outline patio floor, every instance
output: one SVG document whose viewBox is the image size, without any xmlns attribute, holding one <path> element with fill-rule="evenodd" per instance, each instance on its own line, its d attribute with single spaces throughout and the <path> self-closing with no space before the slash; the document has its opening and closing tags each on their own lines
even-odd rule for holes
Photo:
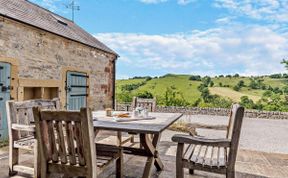
<svg viewBox="0 0 288 178">
<path fill-rule="evenodd" d="M 240 149 L 238 154 L 236 166 L 236 177 L 242 178 L 243 177 L 256 177 L 277 177 L 281 178 L 288 177 L 288 155 L 284 154 L 280 154 L 268 153 L 263 152 Z M 170 141 L 172 135 L 176 133 L 172 131 L 165 131 L 162 136 L 161 142 L 159 146 L 159 150 L 164 166 L 164 171 L 158 172 L 154 169 L 151 177 L 156 178 L 175 178 L 175 160 L 176 144 Z M 124 160 L 124 174 L 126 178 L 135 178 L 142 177 L 144 166 L 146 160 L 141 157 L 131 156 L 125 155 Z M 0 151 L 0 178 L 8 178 L 8 159 L 7 148 L 2 148 Z M 100 173 L 99 178 L 110 178 L 115 177 L 115 169 L 114 164 L 110 164 L 107 168 Z M 225 176 L 198 171 L 195 171 L 195 175 L 189 175 L 186 169 L 186 177 L 196 178 L 211 177 L 225 177 Z M 32 158 L 29 153 L 25 153 L 22 159 L 23 162 L 27 162 Z M 101 141 L 110 142 L 112 137 L 111 137 L 104 136 L 100 139 L 107 138 Z M 15 178 L 20 177 L 27 177 L 27 175 L 15 176 Z"/>
</svg>

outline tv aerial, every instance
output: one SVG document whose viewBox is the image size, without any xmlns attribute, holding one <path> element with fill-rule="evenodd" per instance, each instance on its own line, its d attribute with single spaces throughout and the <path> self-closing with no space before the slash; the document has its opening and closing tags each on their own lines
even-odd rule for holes
<svg viewBox="0 0 288 178">
<path fill-rule="evenodd" d="M 80 6 L 76 5 L 75 4 L 75 0 L 72 0 L 71 3 L 70 3 L 64 6 L 67 6 L 65 7 L 72 10 L 72 21 L 74 22 L 75 11 L 79 11 L 80 10 Z"/>
</svg>

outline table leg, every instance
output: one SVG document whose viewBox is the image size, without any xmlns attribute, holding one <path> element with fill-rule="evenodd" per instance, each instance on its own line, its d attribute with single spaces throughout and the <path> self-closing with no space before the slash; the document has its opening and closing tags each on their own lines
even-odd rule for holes
<svg viewBox="0 0 288 178">
<path fill-rule="evenodd" d="M 159 159 L 159 154 L 157 148 L 159 142 L 161 137 L 161 134 L 156 134 L 152 136 L 154 137 L 153 138 L 152 143 L 156 150 L 156 152 L 154 156 L 155 160 L 155 163 L 154 163 L 158 171 L 159 171 L 163 170 L 164 166 L 160 158 Z"/>
<path fill-rule="evenodd" d="M 151 155 L 151 156 L 148 157 L 147 160 L 144 171 L 143 176 L 143 178 L 147 178 L 150 177 L 151 172 L 153 164 L 155 165 L 158 171 L 164 170 L 163 169 L 163 164 L 159 157 L 159 155 L 157 149 L 156 150 L 159 141 L 160 139 L 160 134 L 155 134 L 152 141 L 150 139 L 148 134 L 140 134 L 140 142 L 141 144 L 147 152 L 147 153 Z"/>
</svg>

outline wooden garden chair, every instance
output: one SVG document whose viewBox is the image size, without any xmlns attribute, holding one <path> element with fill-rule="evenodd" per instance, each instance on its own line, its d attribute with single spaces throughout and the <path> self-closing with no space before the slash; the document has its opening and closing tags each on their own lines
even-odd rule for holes
<svg viewBox="0 0 288 178">
<path fill-rule="evenodd" d="M 96 178 L 97 172 L 97 167 L 102 168 L 107 165 L 112 161 L 116 159 L 116 177 L 122 177 L 122 173 L 121 169 L 122 165 L 122 149 L 118 147 L 110 145 L 99 145 L 99 150 L 94 141 L 94 130 L 92 116 L 90 109 L 85 108 L 81 108 L 80 112 L 74 111 L 50 111 L 40 110 L 40 108 L 33 108 L 33 112 L 35 120 L 36 130 L 36 137 L 39 145 L 41 161 L 41 178 L 45 178 L 52 173 L 64 174 L 64 177 L 76 177 L 78 176 L 90 178 Z"/>
<path fill-rule="evenodd" d="M 244 108 L 237 104 L 232 106 L 232 112 L 228 131 L 227 138 L 223 139 L 212 139 L 201 137 L 195 137 L 188 135 L 174 135 L 171 140 L 178 143 L 177 149 L 176 160 L 176 178 L 184 178 L 184 168 L 188 168 L 190 174 L 194 174 L 194 170 L 199 170 L 217 173 L 226 174 L 227 178 L 235 178 L 235 165 L 238 148 L 239 141 L 241 129 L 244 113 Z"/>
<path fill-rule="evenodd" d="M 197 130 L 200 129 L 207 129 L 221 131 L 226 131 L 226 137 L 227 139 L 228 130 L 231 123 L 232 111 L 233 104 L 232 106 L 229 114 L 228 125 L 215 125 L 199 123 L 186 123 L 185 126 L 188 130 L 189 134 L 192 136 L 196 136 L 200 137 L 202 136 L 198 134 Z"/>
<path fill-rule="evenodd" d="M 133 97 L 133 100 L 131 105 L 132 109 L 135 109 L 137 107 L 141 107 L 146 109 L 150 112 L 155 112 L 156 110 L 156 98 L 150 99 L 141 98 L 137 97 Z"/>
<path fill-rule="evenodd" d="M 35 129 L 33 113 L 32 108 L 35 107 L 39 107 L 45 109 L 57 110 L 60 108 L 60 104 L 59 99 L 55 99 L 51 100 L 31 100 L 20 102 L 11 101 L 7 101 L 6 105 L 8 126 L 9 134 L 9 175 L 12 176 L 19 172 L 31 174 L 36 177 L 40 177 L 40 173 L 38 167 L 39 163 L 38 159 L 39 155 L 38 150 L 37 143 L 35 140 Z M 19 164 L 20 150 L 26 150 L 33 151 L 34 155 L 34 168 L 26 166 Z"/>
<path fill-rule="evenodd" d="M 132 110 L 136 108 L 137 107 L 141 107 L 146 109 L 150 112 L 155 112 L 156 110 L 156 99 L 155 97 L 152 99 L 141 98 L 137 97 L 133 97 L 132 103 L 131 104 L 131 108 Z M 123 140 L 122 134 L 121 132 L 117 132 L 118 142 L 119 145 L 122 145 L 130 141 L 132 142 L 130 143 L 135 143 L 135 137 L 134 139 L 135 134 L 131 133 L 128 134 L 130 135 Z"/>
</svg>

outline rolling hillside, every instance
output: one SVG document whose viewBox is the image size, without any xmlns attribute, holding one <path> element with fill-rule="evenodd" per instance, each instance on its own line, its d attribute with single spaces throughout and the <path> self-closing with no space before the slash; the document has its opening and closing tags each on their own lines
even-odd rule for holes
<svg viewBox="0 0 288 178">
<path fill-rule="evenodd" d="M 137 79 L 117 80 L 116 83 L 117 88 L 116 91 L 116 95 L 122 94 L 122 86 L 129 84 L 138 84 L 142 83 L 142 85 L 135 89 L 131 91 L 131 95 L 135 95 L 142 92 L 147 91 L 153 94 L 153 96 L 160 97 L 164 97 L 165 92 L 168 87 L 172 87 L 176 89 L 182 93 L 184 97 L 189 103 L 193 103 L 199 98 L 201 94 L 198 90 L 198 86 L 203 82 L 199 81 L 193 81 L 189 80 L 190 75 L 165 75 L 167 76 L 152 79 L 147 82 L 145 78 L 141 79 Z M 248 86 L 250 82 L 250 77 L 221 77 L 219 78 L 212 78 L 213 83 L 214 81 L 214 86 L 209 88 L 210 93 L 219 95 L 223 97 L 232 99 L 234 101 L 240 101 L 241 96 L 247 96 L 255 102 L 260 99 L 265 90 L 259 89 L 252 89 Z M 285 79 L 274 79 L 267 77 L 263 77 L 263 84 L 267 85 L 267 86 L 283 88 L 288 81 Z M 244 81 L 244 87 L 242 87 L 240 91 L 233 90 L 233 88 L 240 80 Z"/>
</svg>

